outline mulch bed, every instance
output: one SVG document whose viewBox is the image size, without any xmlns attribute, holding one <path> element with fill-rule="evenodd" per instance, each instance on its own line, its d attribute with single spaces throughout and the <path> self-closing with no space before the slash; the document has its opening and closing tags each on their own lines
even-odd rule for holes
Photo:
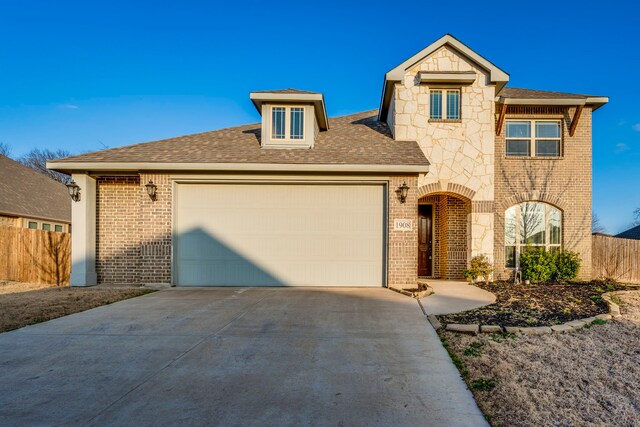
<svg viewBox="0 0 640 427">
<path fill-rule="evenodd" d="M 640 287 L 599 281 L 583 282 L 549 282 L 527 285 L 504 281 L 498 281 L 491 283 L 481 283 L 475 285 L 496 295 L 496 302 L 488 306 L 456 314 L 437 316 L 442 323 L 475 324 L 528 327 L 543 326 L 550 326 L 609 312 L 608 307 L 601 297 L 602 293 L 620 290 L 638 289 Z"/>
</svg>

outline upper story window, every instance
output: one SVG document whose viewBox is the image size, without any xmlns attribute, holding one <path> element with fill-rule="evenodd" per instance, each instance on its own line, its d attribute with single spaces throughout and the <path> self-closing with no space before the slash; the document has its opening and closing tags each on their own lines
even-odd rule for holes
<svg viewBox="0 0 640 427">
<path fill-rule="evenodd" d="M 304 139 L 304 107 L 275 107 L 271 107 L 272 114 L 271 133 L 271 138 L 274 140 L 299 140 Z"/>
<path fill-rule="evenodd" d="M 448 120 L 455 121 L 460 120 L 460 89 L 432 89 L 430 92 L 430 120 Z"/>
<path fill-rule="evenodd" d="M 561 157 L 561 124 L 559 120 L 508 120 L 506 123 L 506 155 L 510 157 Z"/>
<path fill-rule="evenodd" d="M 536 248 L 548 250 L 559 250 L 561 243 L 562 212 L 556 208 L 543 202 L 525 202 L 505 210 L 505 266 L 509 268 L 516 267 L 521 253 L 528 248 Z"/>
</svg>

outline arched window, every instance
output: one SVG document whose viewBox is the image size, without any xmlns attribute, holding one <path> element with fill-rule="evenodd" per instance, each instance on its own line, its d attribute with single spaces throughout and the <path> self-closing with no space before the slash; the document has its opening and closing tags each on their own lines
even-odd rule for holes
<svg viewBox="0 0 640 427">
<path fill-rule="evenodd" d="M 559 250 L 561 243 L 562 212 L 556 208 L 543 202 L 525 202 L 507 209 L 505 213 L 505 267 L 510 268 L 516 267 L 521 253 L 529 247 L 542 248 L 553 251 Z"/>
</svg>

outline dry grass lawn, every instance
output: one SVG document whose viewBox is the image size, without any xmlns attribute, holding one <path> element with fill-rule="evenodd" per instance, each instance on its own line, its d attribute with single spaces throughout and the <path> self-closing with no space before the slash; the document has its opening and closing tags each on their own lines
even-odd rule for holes
<svg viewBox="0 0 640 427">
<path fill-rule="evenodd" d="M 43 285 L 0 281 L 0 332 L 4 332 L 22 327 L 90 309 L 96 307 L 153 292 L 147 289 L 125 288 L 83 288 L 57 287 L 50 285 Z"/>
<path fill-rule="evenodd" d="M 618 295 L 624 319 L 592 326 L 579 332 L 538 336 L 472 336 L 443 332 L 442 337 L 447 343 L 476 398 L 480 407 L 493 425 L 508 426 L 639 426 L 640 420 L 640 292 L 628 292 Z"/>
</svg>

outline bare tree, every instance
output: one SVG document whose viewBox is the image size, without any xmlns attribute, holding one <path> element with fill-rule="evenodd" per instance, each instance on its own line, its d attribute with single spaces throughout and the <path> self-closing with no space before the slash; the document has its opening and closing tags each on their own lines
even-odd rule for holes
<svg viewBox="0 0 640 427">
<path fill-rule="evenodd" d="M 592 215 L 592 233 L 599 233 L 603 234 L 606 233 L 606 228 L 601 222 L 598 215 L 594 212 Z"/>
<path fill-rule="evenodd" d="M 35 148 L 18 159 L 19 162 L 56 181 L 66 184 L 70 182 L 71 178 L 69 175 L 59 172 L 47 169 L 46 164 L 47 161 L 63 157 L 69 156 L 72 154 L 68 150 L 60 149 L 54 151 L 47 149 L 41 149 Z"/>
<path fill-rule="evenodd" d="M 0 142 L 0 155 L 3 155 L 7 157 L 10 157 L 12 152 L 12 147 L 8 144 L 4 142 Z"/>
<path fill-rule="evenodd" d="M 633 213 L 634 219 L 632 226 L 636 226 L 640 225 L 640 208 L 636 208 Z"/>
</svg>

